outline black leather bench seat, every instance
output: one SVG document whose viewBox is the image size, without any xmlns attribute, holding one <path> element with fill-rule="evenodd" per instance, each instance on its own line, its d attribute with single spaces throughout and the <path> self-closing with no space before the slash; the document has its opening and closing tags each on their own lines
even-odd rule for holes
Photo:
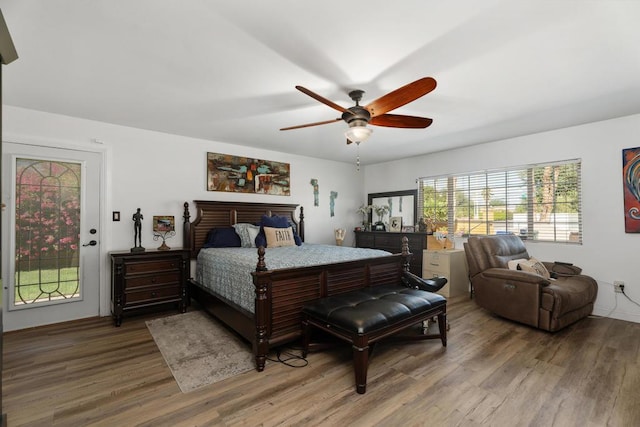
<svg viewBox="0 0 640 427">
<path fill-rule="evenodd" d="M 302 312 L 335 327 L 339 327 L 349 331 L 361 334 L 370 332 L 387 327 L 407 318 L 421 314 L 439 306 L 446 305 L 446 299 L 441 295 L 420 290 L 411 289 L 396 285 L 389 285 L 370 288 L 365 288 L 334 296 L 322 298 L 305 306 Z"/>
<path fill-rule="evenodd" d="M 369 353 L 375 342 L 429 319 L 438 316 L 439 334 L 427 335 L 423 330 L 421 334 L 402 338 L 415 340 L 439 338 L 446 347 L 446 300 L 443 296 L 427 291 L 409 288 L 399 285 L 387 285 L 383 286 L 368 287 L 316 300 L 303 307 L 303 357 L 307 355 L 311 338 L 311 327 L 318 328 L 352 344 L 357 393 L 365 393 Z"/>
</svg>

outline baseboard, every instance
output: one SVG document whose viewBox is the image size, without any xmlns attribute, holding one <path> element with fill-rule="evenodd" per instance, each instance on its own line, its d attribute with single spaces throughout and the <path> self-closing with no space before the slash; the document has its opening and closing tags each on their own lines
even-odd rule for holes
<svg viewBox="0 0 640 427">
<path fill-rule="evenodd" d="M 638 310 L 639 312 L 634 313 L 621 310 L 618 308 L 612 311 L 611 312 L 611 308 L 603 308 L 596 305 L 593 311 L 592 315 L 606 317 L 632 322 L 635 323 L 640 323 L 640 307 Z"/>
</svg>

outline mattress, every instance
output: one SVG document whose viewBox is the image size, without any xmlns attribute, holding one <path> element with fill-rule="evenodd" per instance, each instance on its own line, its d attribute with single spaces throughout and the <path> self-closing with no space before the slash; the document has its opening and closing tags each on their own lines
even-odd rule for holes
<svg viewBox="0 0 640 427">
<path fill-rule="evenodd" d="M 255 270 L 258 258 L 256 248 L 209 248 L 201 249 L 197 257 L 196 272 L 196 280 L 202 286 L 229 300 L 252 313 L 255 309 L 255 290 L 251 273 Z M 383 250 L 304 243 L 300 246 L 290 246 L 265 249 L 265 262 L 268 270 L 273 270 L 326 264 L 392 255 L 391 253 Z"/>
</svg>

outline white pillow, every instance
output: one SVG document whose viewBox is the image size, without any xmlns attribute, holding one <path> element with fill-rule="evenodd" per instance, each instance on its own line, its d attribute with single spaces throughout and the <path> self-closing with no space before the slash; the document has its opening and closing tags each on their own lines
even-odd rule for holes
<svg viewBox="0 0 640 427">
<path fill-rule="evenodd" d="M 272 247 L 295 246 L 296 243 L 294 239 L 292 227 L 285 228 L 263 227 L 266 240 L 267 244 L 267 247 Z"/>
<path fill-rule="evenodd" d="M 233 225 L 236 232 L 240 237 L 241 241 L 241 247 L 249 248 L 256 247 L 255 243 L 255 239 L 260 231 L 260 226 L 255 225 L 248 223 L 238 223 Z"/>
<path fill-rule="evenodd" d="M 520 270 L 540 275 L 546 279 L 550 279 L 550 274 L 549 272 L 542 262 L 533 257 L 528 260 L 519 262 Z"/>
</svg>

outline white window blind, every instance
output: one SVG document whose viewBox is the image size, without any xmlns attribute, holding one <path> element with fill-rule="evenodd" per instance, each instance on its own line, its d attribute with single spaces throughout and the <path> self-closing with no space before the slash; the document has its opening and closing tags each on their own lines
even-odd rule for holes
<svg viewBox="0 0 640 427">
<path fill-rule="evenodd" d="M 582 243 L 581 190 L 581 160 L 568 160 L 559 162 L 528 165 L 498 170 L 473 172 L 466 174 L 418 178 L 418 217 L 422 216 L 432 229 L 461 236 L 476 235 L 515 234 L 525 239 L 544 241 Z"/>
</svg>

